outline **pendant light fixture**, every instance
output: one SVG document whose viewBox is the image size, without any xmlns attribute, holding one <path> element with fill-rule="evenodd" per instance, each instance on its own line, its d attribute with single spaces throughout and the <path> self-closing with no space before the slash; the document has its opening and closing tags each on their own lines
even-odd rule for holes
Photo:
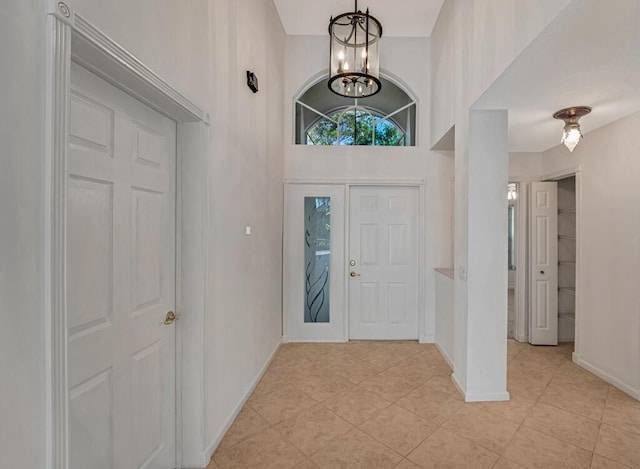
<svg viewBox="0 0 640 469">
<path fill-rule="evenodd" d="M 379 78 L 379 41 L 382 35 L 382 26 L 378 20 L 369 14 L 369 9 L 364 13 L 358 10 L 357 0 L 355 0 L 355 12 L 344 13 L 330 20 L 329 30 L 330 40 L 330 54 L 329 87 L 333 92 L 344 97 L 357 98 L 362 98 L 374 95 L 380 91 L 381 85 Z"/>
<path fill-rule="evenodd" d="M 571 107 L 560 110 L 553 114 L 553 118 L 563 120 L 565 124 L 561 142 L 572 152 L 583 137 L 579 123 L 580 118 L 590 113 L 592 109 L 591 107 L 583 106 L 577 106 L 575 107 Z"/>
</svg>

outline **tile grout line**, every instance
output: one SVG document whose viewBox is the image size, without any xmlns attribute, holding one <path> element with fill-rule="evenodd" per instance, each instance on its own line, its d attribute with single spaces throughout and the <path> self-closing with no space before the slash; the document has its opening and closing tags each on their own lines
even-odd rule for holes
<svg viewBox="0 0 640 469">
<path fill-rule="evenodd" d="M 353 355 L 345 351 L 343 358 L 380 369 L 379 371 L 357 382 L 353 382 L 344 374 L 335 371 L 335 368 L 320 366 L 330 375 L 353 386 L 353 389 L 346 389 L 321 400 L 316 399 L 270 368 L 267 370 L 283 382 L 277 384 L 274 389 L 260 396 L 265 399 L 277 391 L 279 387 L 290 386 L 313 401 L 311 405 L 295 412 L 289 417 L 272 423 L 253 407 L 251 396 L 247 402 L 249 408 L 263 420 L 267 423 L 267 427 L 261 431 L 250 435 L 234 443 L 227 451 L 250 438 L 272 429 L 286 442 L 301 453 L 305 459 L 311 461 L 310 457 L 332 444 L 340 437 L 357 430 L 365 434 L 400 457 L 399 465 L 405 460 L 415 464 L 409 457 L 413 452 L 436 432 L 465 406 L 464 402 L 452 414 L 445 417 L 438 423 L 434 420 L 427 419 L 404 407 L 396 404 L 401 400 L 419 388 L 426 385 L 439 377 L 439 373 L 429 375 L 423 372 L 419 384 L 412 385 L 400 396 L 390 400 L 367 388 L 361 384 L 372 378 L 388 372 L 394 368 L 404 366 L 406 362 L 427 350 L 431 350 L 430 347 L 415 351 L 400 359 L 381 367 L 377 364 Z M 335 417 L 352 426 L 346 433 L 334 437 L 325 445 L 316 449 L 309 457 L 304 453 L 290 440 L 273 428 L 281 423 L 293 418 L 297 415 L 320 405 Z M 397 406 L 420 420 L 434 425 L 433 431 L 410 449 L 406 456 L 400 453 L 362 428 L 367 423 L 374 419 L 391 406 Z M 507 418 L 510 422 L 518 424 L 512 436 L 499 453 L 477 444 L 465 437 L 452 432 L 457 436 L 466 440 L 474 445 L 496 454 L 498 458 L 493 466 L 495 466 L 501 458 L 512 461 L 504 456 L 505 451 L 513 442 L 516 435 L 525 427 L 573 447 L 588 451 L 581 447 L 568 442 L 547 433 L 525 425 L 525 421 L 529 418 L 534 408 L 540 405 L 547 405 L 568 414 L 598 422 L 598 433 L 591 454 L 591 463 L 595 457 L 595 450 L 602 426 L 605 412 L 611 396 L 611 385 L 607 389 L 607 393 L 599 420 L 594 419 L 560 407 L 551 403 L 547 403 L 540 401 L 558 374 L 563 364 L 553 366 L 551 376 L 541 391 L 536 395 L 535 399 L 527 399 L 534 403 L 525 412 L 520 423 Z M 387 403 L 384 407 L 377 409 L 364 420 L 356 425 L 326 406 L 333 400 L 336 400 L 357 388 L 361 391 L 373 394 Z M 309 352 L 299 354 L 295 350 L 287 349 L 287 356 L 282 362 L 283 366 L 291 362 L 294 369 L 296 360 L 304 359 L 317 365 L 323 359 L 323 355 L 332 355 L 326 351 L 311 359 L 307 358 Z M 526 347 L 516 353 L 510 360 L 520 359 L 526 364 Z M 495 414 L 483 408 L 478 408 L 484 412 L 503 418 L 500 414 Z M 308 374 L 303 372 L 301 376 L 313 377 L 317 372 L 312 372 Z M 451 393 L 434 388 L 434 390 L 449 395 Z M 387 345 L 380 345 L 374 349 L 379 350 Z M 327 357 L 328 361 L 334 359 L 335 355 Z M 343 350 L 339 347 L 333 347 L 333 350 Z M 620 429 L 617 425 L 612 425 L 613 428 Z M 334 364 L 340 363 L 336 358 Z M 556 360 L 551 355 L 550 360 Z M 404 376 L 400 373 L 399 378 Z M 406 366 L 411 366 L 407 362 Z M 516 395 L 521 396 L 516 391 Z"/>
</svg>

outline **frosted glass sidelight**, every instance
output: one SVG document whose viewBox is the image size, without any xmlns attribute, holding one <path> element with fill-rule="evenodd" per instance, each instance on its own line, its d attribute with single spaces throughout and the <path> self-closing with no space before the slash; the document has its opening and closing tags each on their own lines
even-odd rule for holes
<svg viewBox="0 0 640 469">
<path fill-rule="evenodd" d="M 304 323 L 330 323 L 330 298 L 329 294 L 330 278 L 330 229 L 331 197 L 305 197 L 304 202 L 304 260 L 305 264 L 304 275 Z"/>
</svg>

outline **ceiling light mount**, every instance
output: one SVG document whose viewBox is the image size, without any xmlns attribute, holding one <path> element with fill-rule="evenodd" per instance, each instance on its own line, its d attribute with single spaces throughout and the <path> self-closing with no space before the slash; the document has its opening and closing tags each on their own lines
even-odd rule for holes
<svg viewBox="0 0 640 469">
<path fill-rule="evenodd" d="M 381 85 L 379 78 L 379 42 L 382 35 L 382 25 L 377 19 L 370 15 L 368 10 L 364 13 L 358 9 L 357 0 L 355 0 L 354 12 L 344 13 L 331 19 L 329 24 L 330 46 L 329 89 L 339 95 L 352 98 L 362 98 L 374 95 L 380 91 Z"/>
<path fill-rule="evenodd" d="M 552 115 L 556 119 L 563 120 L 565 124 L 561 142 L 572 152 L 583 137 L 579 123 L 579 119 L 589 114 L 592 110 L 592 108 L 587 106 L 574 106 L 557 111 Z"/>
</svg>

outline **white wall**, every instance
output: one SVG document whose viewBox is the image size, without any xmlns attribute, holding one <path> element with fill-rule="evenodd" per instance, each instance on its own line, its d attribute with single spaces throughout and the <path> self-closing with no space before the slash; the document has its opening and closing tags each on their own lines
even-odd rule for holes
<svg viewBox="0 0 640 469">
<path fill-rule="evenodd" d="M 542 174 L 542 153 L 524 152 L 509 152 L 509 182 L 525 182 L 539 181 Z"/>
<path fill-rule="evenodd" d="M 0 173 L 0 301 L 2 324 L 0 332 L 0 467 L 44 468 L 45 393 L 44 332 L 44 192 L 44 97 L 44 9 L 41 0 L 25 0 L 5 3 L 0 11 L 0 124 L 0 159 L 2 166 Z"/>
<path fill-rule="evenodd" d="M 444 270 L 440 269 L 436 274 L 436 289 L 435 293 L 436 297 L 435 343 L 441 353 L 449 365 L 453 367 L 454 342 L 453 340 L 454 306 L 453 302 L 454 298 L 454 288 L 453 279 L 447 275 L 452 275 L 452 269 Z"/>
<path fill-rule="evenodd" d="M 431 111 L 431 144 L 435 144 L 452 126 L 459 123 L 456 113 L 462 108 L 467 109 L 502 73 L 507 67 L 557 15 L 572 0 L 525 0 L 514 2 L 506 2 L 502 0 L 446 0 L 431 36 L 432 45 L 431 92 L 433 103 Z"/>
<path fill-rule="evenodd" d="M 74 0 L 66 2 L 171 84 L 211 114 L 211 230 L 206 328 L 206 374 L 203 454 L 211 449 L 281 338 L 281 241 L 283 157 L 282 140 L 284 33 L 272 2 L 260 0 L 195 0 L 179 3 L 168 0 L 133 2 L 125 1 Z M 45 190 L 44 133 L 45 13 L 43 0 L 23 0 L 6 4 L 0 13 L 0 97 L 0 140 L 3 168 L 0 172 L 0 297 L 4 322 L 0 334 L 0 415 L 6 424 L 0 425 L 0 467 L 45 468 L 45 373 L 44 210 L 49 201 Z M 245 86 L 245 69 L 252 68 L 260 77 L 261 92 L 254 96 Z M 254 236 L 244 237 L 244 225 L 253 225 Z"/>
<path fill-rule="evenodd" d="M 638 288 L 640 281 L 640 214 L 640 191 L 637 186 L 640 175 L 640 144 L 637 139 L 637 130 L 640 125 L 640 112 L 587 134 L 572 154 L 561 145 L 542 153 L 542 170 L 545 175 L 580 167 L 582 186 L 577 196 L 581 208 L 580 221 L 581 251 L 577 254 L 579 258 L 579 275 L 582 280 L 582 286 L 577 299 L 581 326 L 577 333 L 578 339 L 576 352 L 581 363 L 640 399 L 640 292 Z"/>
<path fill-rule="evenodd" d="M 211 12 L 212 58 L 213 70 L 212 133 L 213 157 L 211 170 L 212 192 L 212 221 L 211 226 L 208 316 L 205 341 L 207 345 L 206 378 L 206 442 L 211 443 L 217 440 L 230 422 L 232 415 L 281 339 L 282 330 L 281 311 L 283 188 L 283 134 L 284 32 L 272 2 L 257 0 L 246 1 L 216 0 Z M 254 95 L 246 85 L 246 70 L 253 70 L 258 75 L 260 91 Z M 251 226 L 253 235 L 244 236 L 245 226 Z"/>
<path fill-rule="evenodd" d="M 506 390 L 506 364 L 507 305 L 507 223 L 508 143 L 507 114 L 505 110 L 469 111 L 469 119 L 456 127 L 455 187 L 454 318 L 454 368 L 453 379 L 467 401 L 508 400 L 509 396 Z"/>
<path fill-rule="evenodd" d="M 121 0 L 64 0 L 70 7 L 77 11 L 124 47 L 175 88 L 202 106 L 209 105 L 212 87 L 211 74 L 209 23 L 208 10 L 215 0 L 190 0 L 186 2 L 177 2 L 170 0 L 139 1 Z"/>
<path fill-rule="evenodd" d="M 496 367 L 494 375 L 504 374 L 496 368 L 501 367 L 506 352 L 493 343 L 481 355 L 484 362 L 468 366 L 467 347 L 472 347 L 474 340 L 464 330 L 473 323 L 473 316 L 492 304 L 492 300 L 486 289 L 473 287 L 485 277 L 504 284 L 503 289 L 507 288 L 507 276 L 504 268 L 495 264 L 495 271 L 487 266 L 474 270 L 472 264 L 483 256 L 483 247 L 477 242 L 486 234 L 470 228 L 472 221 L 484 219 L 498 213 L 499 206 L 473 203 L 488 193 L 490 187 L 474 183 L 474 172 L 482 168 L 472 169 L 473 159 L 472 154 L 481 154 L 485 145 L 501 135 L 488 135 L 473 142 L 469 139 L 473 117 L 472 105 L 504 71 L 513 60 L 557 15 L 570 1 L 528 0 L 519 2 L 446 0 L 432 34 L 431 89 L 431 145 L 437 142 L 455 125 L 455 237 L 454 251 L 456 275 L 455 280 L 455 332 L 454 375 L 465 392 L 477 386 L 484 387 L 487 381 L 477 374 L 473 367 Z M 507 165 L 506 155 L 488 153 L 485 164 L 496 169 L 488 183 L 494 183 L 496 190 L 507 183 L 501 180 L 501 175 L 507 176 L 506 168 L 495 167 L 496 163 Z M 497 224 L 488 228 L 494 231 L 490 239 L 503 239 Z M 506 253 L 506 237 L 503 246 L 495 246 L 495 257 Z M 506 396 L 505 390 L 492 389 L 493 396 Z M 465 376 L 479 378 L 475 384 L 467 380 Z M 492 129 L 500 134 L 503 130 L 495 125 Z M 506 382 L 502 376 L 493 383 Z M 495 198 L 495 203 L 501 205 L 505 202 Z M 504 305 L 506 318 L 506 301 Z"/>
<path fill-rule="evenodd" d="M 453 192 L 453 159 L 449 152 L 429 152 L 429 121 L 430 117 L 429 82 L 429 40 L 425 38 L 383 38 L 380 47 L 380 69 L 393 79 L 413 92 L 417 100 L 417 146 L 413 147 L 317 146 L 294 145 L 294 100 L 304 86 L 327 73 L 329 46 L 328 36 L 288 36 L 286 40 L 286 73 L 284 101 L 285 178 L 291 180 L 317 179 L 330 180 L 383 180 L 422 179 L 426 180 L 425 209 L 425 241 L 426 265 L 425 269 L 426 311 L 425 328 L 419 334 L 422 340 L 434 340 L 435 278 L 433 268 L 452 265 L 452 216 L 450 205 Z"/>
</svg>

